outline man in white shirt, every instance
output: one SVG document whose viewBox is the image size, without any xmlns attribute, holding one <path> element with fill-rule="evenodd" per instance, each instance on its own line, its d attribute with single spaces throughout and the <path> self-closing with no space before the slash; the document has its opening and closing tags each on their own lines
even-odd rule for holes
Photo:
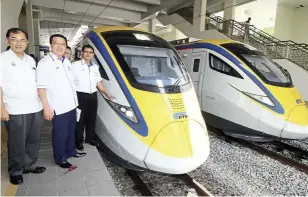
<svg viewBox="0 0 308 197">
<path fill-rule="evenodd" d="M 63 56 L 67 45 L 67 38 L 59 34 L 55 34 L 50 37 L 51 53 L 45 57 L 38 63 L 37 72 L 37 84 L 39 93 L 43 106 L 45 120 L 53 120 L 52 138 L 53 152 L 54 159 L 56 164 L 63 168 L 69 168 L 73 166 L 66 160 L 71 157 L 82 157 L 87 153 L 79 153 L 75 150 L 74 133 L 76 122 L 76 107 L 78 106 L 78 102 L 76 92 L 76 88 L 74 84 L 74 77 L 71 68 L 71 64 L 69 60 Z"/>
<path fill-rule="evenodd" d="M 83 142 L 83 138 L 84 128 L 86 131 L 85 142 L 90 144 L 94 146 L 98 146 L 98 143 L 94 139 L 94 134 L 96 119 L 98 105 L 97 96 L 97 90 L 106 95 L 108 98 L 113 99 L 113 96 L 103 87 L 102 82 L 102 78 L 99 71 L 99 66 L 90 61 L 94 58 L 94 48 L 90 45 L 84 45 L 82 49 L 82 59 L 73 63 L 72 68 L 75 78 L 75 83 L 77 87 L 77 91 L 78 101 L 79 104 L 78 109 L 81 110 L 79 122 L 78 120 L 75 131 L 75 139 L 76 149 L 82 151 L 84 148 L 82 144 Z"/>
<path fill-rule="evenodd" d="M 18 28 L 12 28 L 7 31 L 6 35 L 10 48 L 8 51 L 1 53 L 0 60 L 0 65 L 1 109 L 1 118 L 4 122 L 8 131 L 8 169 L 11 183 L 17 185 L 23 183 L 23 178 L 22 174 L 31 172 L 36 174 L 44 172 L 46 168 L 36 166 L 40 145 L 40 133 L 42 121 L 42 106 L 37 92 L 36 83 L 36 64 L 33 58 L 25 54 L 24 51 L 27 47 L 28 41 L 27 33 Z"/>
</svg>

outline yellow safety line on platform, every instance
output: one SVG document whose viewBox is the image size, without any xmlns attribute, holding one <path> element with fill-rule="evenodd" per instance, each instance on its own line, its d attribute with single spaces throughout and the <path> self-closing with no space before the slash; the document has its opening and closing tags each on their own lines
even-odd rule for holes
<svg viewBox="0 0 308 197">
<path fill-rule="evenodd" d="M 5 196 L 15 196 L 17 191 L 18 186 L 16 185 L 12 185 L 14 184 L 9 183 L 6 189 Z"/>
</svg>

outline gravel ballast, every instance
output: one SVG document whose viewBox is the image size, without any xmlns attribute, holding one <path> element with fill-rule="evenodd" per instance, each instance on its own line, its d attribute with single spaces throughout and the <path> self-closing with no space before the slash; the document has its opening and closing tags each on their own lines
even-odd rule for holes
<svg viewBox="0 0 308 197">
<path fill-rule="evenodd" d="M 209 158 L 204 165 L 189 174 L 202 184 L 210 184 L 212 188 L 208 188 L 216 195 L 296 195 L 308 195 L 308 175 L 293 168 L 283 164 L 278 161 L 262 155 L 248 148 L 242 146 L 236 143 L 231 144 L 226 142 L 221 138 L 216 136 L 210 136 L 211 148 L 211 153 Z"/>
<path fill-rule="evenodd" d="M 286 195 L 290 196 L 297 195 L 303 196 L 308 195 L 308 175 L 293 168 L 277 161 L 236 143 L 227 143 L 220 136 L 210 135 L 211 153 L 208 159 L 204 164 L 194 171 L 188 174 L 206 187 L 209 191 L 218 196 L 243 195 L 251 196 L 260 195 Z M 179 196 L 187 196 L 190 188 L 178 179 L 157 173 L 141 173 L 140 175 L 143 181 L 148 184 L 152 191 L 153 195 L 168 196 L 166 195 Z M 140 192 L 133 188 L 134 184 L 131 180 L 129 176 L 125 174 L 125 170 L 112 164 L 104 159 L 117 188 L 122 195 L 129 196 L 135 195 L 140 196 Z"/>
</svg>

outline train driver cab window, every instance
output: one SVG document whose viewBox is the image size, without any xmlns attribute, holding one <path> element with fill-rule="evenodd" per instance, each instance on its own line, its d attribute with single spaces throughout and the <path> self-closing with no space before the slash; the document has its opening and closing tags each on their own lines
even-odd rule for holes
<svg viewBox="0 0 308 197">
<path fill-rule="evenodd" d="M 169 86 L 175 83 L 179 78 L 181 79 L 180 83 L 183 84 L 187 83 L 187 82 L 184 76 L 185 74 L 180 64 L 182 63 L 178 60 L 171 49 L 165 48 L 151 47 L 137 46 L 117 45 L 128 66 L 136 81 L 140 84 L 150 85 L 158 87 L 164 87 Z"/>
<path fill-rule="evenodd" d="M 214 55 L 212 54 L 210 54 L 210 67 L 214 70 L 224 74 L 239 78 L 243 78 L 238 72 L 222 60 Z"/>
<path fill-rule="evenodd" d="M 291 80 L 287 73 L 285 71 L 270 60 L 268 59 L 264 56 L 258 55 L 245 54 L 243 55 L 242 55 L 250 64 L 251 65 L 269 82 L 285 84 L 290 84 L 291 82 Z"/>
<path fill-rule="evenodd" d="M 127 30 L 111 32 L 103 32 L 101 34 L 105 39 L 129 83 L 135 88 L 146 91 L 163 93 L 178 92 L 184 91 L 191 87 L 192 84 L 187 71 L 183 62 L 174 48 L 170 44 L 159 37 L 158 36 L 143 32 Z"/>
<path fill-rule="evenodd" d="M 281 66 L 277 65 L 274 61 L 270 59 L 261 52 L 255 48 L 245 44 L 239 43 L 227 43 L 227 44 L 220 45 L 231 52 L 235 55 L 240 59 L 256 73 L 265 83 L 272 85 L 283 87 L 293 87 L 293 83 L 289 73 L 282 68 Z"/>
<path fill-rule="evenodd" d="M 193 66 L 193 72 L 199 72 L 200 59 L 194 59 Z"/>
<path fill-rule="evenodd" d="M 108 80 L 109 82 L 109 78 L 104 68 L 96 55 L 94 55 L 94 59 L 92 61 L 99 66 L 99 71 L 102 78 Z"/>
</svg>

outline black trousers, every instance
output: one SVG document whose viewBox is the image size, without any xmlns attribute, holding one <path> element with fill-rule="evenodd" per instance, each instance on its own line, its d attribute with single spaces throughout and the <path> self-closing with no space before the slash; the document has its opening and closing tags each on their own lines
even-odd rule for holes
<svg viewBox="0 0 308 197">
<path fill-rule="evenodd" d="M 78 101 L 79 105 L 78 107 L 81 111 L 80 118 L 78 122 L 77 123 L 75 131 L 75 141 L 76 147 L 82 145 L 84 137 L 83 133 L 86 132 L 85 141 L 89 142 L 93 139 L 96 121 L 97 110 L 98 106 L 97 96 L 97 92 L 91 94 L 79 92 L 77 92 Z"/>
<path fill-rule="evenodd" d="M 41 110 L 40 112 L 28 114 L 16 115 L 9 115 L 10 120 L 4 122 L 6 127 L 8 131 L 8 144 L 7 142 L 8 150 L 8 171 L 10 176 L 22 175 L 23 170 L 27 169 L 28 170 L 35 169 L 38 158 L 40 146 L 40 137 L 41 127 L 43 119 L 43 113 Z"/>
</svg>

